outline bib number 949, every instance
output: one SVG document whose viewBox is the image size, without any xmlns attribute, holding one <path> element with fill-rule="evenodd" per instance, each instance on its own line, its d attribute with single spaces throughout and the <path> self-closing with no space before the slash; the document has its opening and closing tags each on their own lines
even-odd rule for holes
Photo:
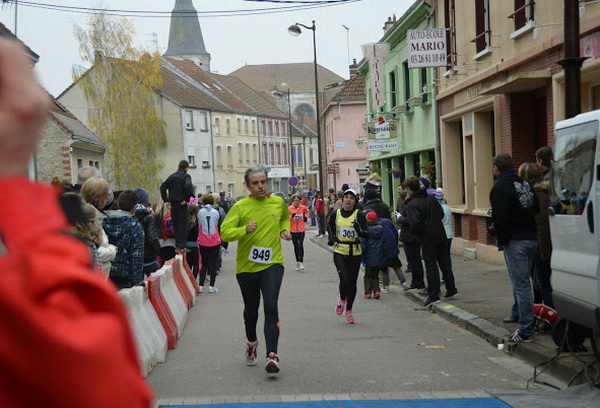
<svg viewBox="0 0 600 408">
<path fill-rule="evenodd" d="M 273 255 L 273 250 L 269 247 L 259 247 L 253 246 L 250 251 L 248 259 L 253 262 L 257 263 L 266 264 L 270 263 Z"/>
</svg>

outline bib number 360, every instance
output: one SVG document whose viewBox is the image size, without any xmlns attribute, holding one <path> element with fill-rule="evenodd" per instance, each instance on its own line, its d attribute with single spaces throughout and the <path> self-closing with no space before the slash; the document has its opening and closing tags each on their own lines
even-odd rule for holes
<svg viewBox="0 0 600 408">
<path fill-rule="evenodd" d="M 273 255 L 273 250 L 269 247 L 259 247 L 253 246 L 250 251 L 248 259 L 253 262 L 257 263 L 266 264 L 270 263 Z"/>
</svg>

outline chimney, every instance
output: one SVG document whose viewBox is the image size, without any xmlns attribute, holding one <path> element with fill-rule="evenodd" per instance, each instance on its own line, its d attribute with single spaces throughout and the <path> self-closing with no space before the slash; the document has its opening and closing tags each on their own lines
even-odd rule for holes
<svg viewBox="0 0 600 408">
<path fill-rule="evenodd" d="M 358 67 L 357 62 L 355 57 L 353 60 L 353 62 L 349 67 L 349 72 L 350 78 L 353 78 L 357 73 L 357 69 Z"/>
<path fill-rule="evenodd" d="M 388 20 L 384 23 L 383 32 L 384 30 L 384 35 L 387 34 L 387 33 L 392 26 L 396 23 L 396 17 L 394 13 L 393 16 L 394 17 L 388 17 Z"/>
</svg>

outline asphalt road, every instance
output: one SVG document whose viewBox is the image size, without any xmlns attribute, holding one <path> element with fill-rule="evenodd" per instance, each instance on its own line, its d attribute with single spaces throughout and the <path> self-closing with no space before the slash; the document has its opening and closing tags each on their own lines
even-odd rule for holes
<svg viewBox="0 0 600 408">
<path fill-rule="evenodd" d="M 230 244 L 230 253 L 224 257 L 222 271 L 215 282 L 220 291 L 216 294 L 200 294 L 195 307 L 191 309 L 188 323 L 176 349 L 168 352 L 167 361 L 155 367 L 148 379 L 158 398 L 246 395 L 373 393 L 419 391 L 483 390 L 487 391 L 524 389 L 529 372 L 520 361 L 503 353 L 479 337 L 419 307 L 398 288 L 376 300 L 358 298 L 353 309 L 357 323 L 351 326 L 334 313 L 338 281 L 331 254 L 306 239 L 305 271 L 295 271 L 292 244 L 284 241 L 286 269 L 279 302 L 281 326 L 279 349 L 282 370 L 276 379 L 267 377 L 262 362 L 251 368 L 245 365 L 245 339 L 242 314 L 243 303 L 234 273 L 236 244 Z M 261 320 L 259 324 L 259 356 L 265 353 Z M 362 291 L 362 277 L 359 277 L 359 295 Z M 316 234 L 313 229 L 306 234 Z"/>
</svg>

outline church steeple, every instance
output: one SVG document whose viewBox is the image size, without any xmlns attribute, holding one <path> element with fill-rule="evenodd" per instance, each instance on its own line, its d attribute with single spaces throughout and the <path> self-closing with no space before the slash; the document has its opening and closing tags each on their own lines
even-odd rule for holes
<svg viewBox="0 0 600 408">
<path fill-rule="evenodd" d="M 196 9 L 194 7 L 192 0 L 176 0 L 175 6 L 172 12 L 169 39 L 168 50 L 162 55 L 178 59 L 187 59 L 192 61 L 204 70 L 210 73 L 210 54 L 206 51 Z"/>
</svg>

